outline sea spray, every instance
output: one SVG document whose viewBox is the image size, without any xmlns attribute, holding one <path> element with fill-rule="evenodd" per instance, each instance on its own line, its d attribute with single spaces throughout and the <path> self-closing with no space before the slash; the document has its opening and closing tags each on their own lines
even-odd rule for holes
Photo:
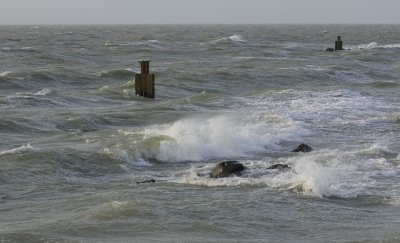
<svg viewBox="0 0 400 243">
<path fill-rule="evenodd" d="M 158 150 L 154 155 L 157 160 L 164 161 L 202 161 L 214 158 L 245 157 L 251 155 L 251 153 L 263 152 L 267 149 L 276 149 L 280 148 L 279 142 L 283 140 L 296 139 L 300 139 L 302 135 L 308 134 L 307 130 L 301 128 L 298 124 L 283 123 L 269 123 L 265 120 L 259 119 L 259 115 L 249 114 L 221 114 L 216 116 L 204 117 L 188 118 L 176 121 L 172 124 L 167 124 L 145 128 L 145 138 L 163 135 L 166 139 L 160 142 Z"/>
</svg>

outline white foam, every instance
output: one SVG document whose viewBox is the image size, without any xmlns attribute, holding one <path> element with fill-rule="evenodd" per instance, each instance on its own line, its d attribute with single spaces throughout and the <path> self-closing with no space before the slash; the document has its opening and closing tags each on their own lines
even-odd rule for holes
<svg viewBox="0 0 400 243">
<path fill-rule="evenodd" d="M 4 77 L 8 76 L 14 72 L 11 71 L 5 71 L 0 73 L 0 77 Z"/>
<path fill-rule="evenodd" d="M 300 124 L 289 119 L 279 118 L 280 122 L 276 122 L 276 114 L 232 114 L 222 114 L 210 117 L 203 117 L 189 118 L 177 121 L 172 124 L 161 125 L 146 128 L 144 132 L 145 139 L 158 136 L 163 136 L 167 138 L 159 142 L 159 146 L 152 156 L 158 160 L 163 161 L 199 161 L 208 160 L 213 158 L 232 157 L 240 157 L 247 156 L 253 153 L 265 151 L 266 148 L 271 149 L 276 149 L 281 147 L 277 144 L 283 140 L 288 140 L 299 139 L 303 136 L 310 133 L 301 127 Z"/>
<path fill-rule="evenodd" d="M 29 51 L 33 50 L 33 48 L 28 46 L 24 47 L 21 47 L 20 50 Z"/>
<path fill-rule="evenodd" d="M 233 41 L 236 42 L 242 42 L 242 43 L 246 42 L 241 35 L 240 35 L 234 34 L 236 35 L 233 35 L 229 37 L 228 38 L 228 39 Z"/>
<path fill-rule="evenodd" d="M 207 43 L 211 44 L 217 44 L 221 42 L 229 42 L 244 43 L 246 42 L 241 35 L 235 34 L 236 35 L 231 35 L 233 36 L 219 38 L 209 42 Z"/>
<path fill-rule="evenodd" d="M 368 44 L 361 44 L 357 46 L 358 49 L 367 50 L 375 49 L 378 48 L 387 49 L 400 48 L 400 44 L 392 44 L 380 45 L 376 42 L 372 42 Z"/>
<path fill-rule="evenodd" d="M 400 48 L 400 44 L 389 44 L 387 45 L 380 46 L 383 48 Z"/>
<path fill-rule="evenodd" d="M 391 163 L 377 153 L 372 156 L 364 153 L 366 151 L 380 149 L 379 145 L 374 144 L 369 148 L 346 151 L 334 150 L 315 150 L 311 153 L 297 154 L 292 157 L 274 158 L 267 158 L 257 161 L 240 161 L 248 169 L 243 172 L 241 177 L 232 177 L 217 179 L 209 178 L 208 174 L 215 165 L 210 163 L 203 166 L 193 166 L 189 169 L 180 173 L 175 173 L 175 178 L 170 181 L 181 184 L 198 185 L 212 187 L 224 186 L 228 187 L 241 186 L 263 186 L 279 190 L 289 190 L 304 195 L 314 197 L 330 197 L 353 198 L 367 196 L 371 196 L 379 198 L 383 201 L 389 198 L 388 203 L 396 203 L 400 197 L 398 190 L 398 185 L 393 184 L 389 177 L 397 177 L 400 173 L 400 166 Z M 280 163 L 287 164 L 293 169 L 286 172 L 282 172 L 275 170 L 267 170 L 265 169 L 273 163 Z"/>
<path fill-rule="evenodd" d="M 20 147 L 8 150 L 7 150 L 0 152 L 0 156 L 1 155 L 16 154 L 21 153 L 33 151 L 38 150 L 32 146 L 28 143 L 27 145 L 23 145 Z"/>
<path fill-rule="evenodd" d="M 291 97 L 288 99 L 283 98 L 276 99 L 270 96 L 261 96 L 260 99 L 256 99 L 250 100 L 250 107 L 266 107 L 268 110 L 277 112 L 279 114 L 285 114 L 292 119 L 302 121 L 306 120 L 321 121 L 329 123 L 341 124 L 350 123 L 365 123 L 376 117 L 376 110 L 381 108 L 386 110 L 390 105 L 370 96 L 366 96 L 354 91 L 344 90 L 334 90 L 332 91 L 323 92 L 307 91 L 287 91 L 285 95 Z M 291 95 L 297 97 L 292 99 Z M 351 110 L 353 112 L 342 112 Z M 392 108 L 396 108 L 394 104 Z"/>
<path fill-rule="evenodd" d="M 297 172 L 288 182 L 291 188 L 300 193 L 307 195 L 315 196 L 319 197 L 326 196 L 353 197 L 356 197 L 360 188 L 359 182 L 353 181 L 351 179 L 351 171 L 355 169 L 351 165 L 339 167 L 324 165 L 318 163 L 310 157 L 298 160 L 293 169 Z M 361 188 L 363 183 L 361 181 Z"/>
<path fill-rule="evenodd" d="M 43 89 L 35 93 L 34 95 L 45 96 L 51 93 L 52 92 L 51 89 L 44 88 L 46 89 Z"/>
<path fill-rule="evenodd" d="M 359 50 L 360 49 L 366 49 L 368 50 L 380 47 L 378 45 L 378 43 L 374 42 L 372 42 L 368 44 L 361 44 L 357 46 Z"/>
<path fill-rule="evenodd" d="M 161 43 L 157 40 L 148 40 L 148 43 L 155 44 L 159 44 Z"/>
</svg>

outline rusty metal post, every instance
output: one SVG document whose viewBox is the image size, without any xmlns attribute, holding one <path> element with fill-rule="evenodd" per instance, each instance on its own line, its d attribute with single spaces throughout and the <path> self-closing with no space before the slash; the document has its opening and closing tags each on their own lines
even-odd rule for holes
<svg viewBox="0 0 400 243">
<path fill-rule="evenodd" d="M 149 62 L 151 61 L 139 61 L 141 68 L 141 73 L 139 74 L 135 74 L 135 93 L 138 95 L 149 98 L 155 98 L 155 84 L 154 86 L 155 75 L 149 73 Z"/>
</svg>

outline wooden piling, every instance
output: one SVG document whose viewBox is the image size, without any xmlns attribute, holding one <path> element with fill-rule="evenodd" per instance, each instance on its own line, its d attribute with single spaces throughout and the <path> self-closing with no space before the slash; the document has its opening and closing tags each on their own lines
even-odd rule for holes
<svg viewBox="0 0 400 243">
<path fill-rule="evenodd" d="M 343 50 L 343 43 L 341 39 L 341 36 L 337 36 L 337 40 L 335 42 L 335 50 Z"/>
<path fill-rule="evenodd" d="M 149 62 L 151 61 L 139 61 L 139 62 L 141 66 L 141 73 L 139 74 L 135 74 L 135 93 L 138 95 L 149 98 L 155 98 L 155 75 L 149 73 Z"/>
</svg>

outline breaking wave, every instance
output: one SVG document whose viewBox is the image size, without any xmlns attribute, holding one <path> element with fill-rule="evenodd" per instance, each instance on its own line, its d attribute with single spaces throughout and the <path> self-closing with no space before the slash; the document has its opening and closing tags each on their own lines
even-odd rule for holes
<svg viewBox="0 0 400 243">
<path fill-rule="evenodd" d="M 250 160 L 240 161 L 248 169 L 243 172 L 241 177 L 232 177 L 217 179 L 209 178 L 208 174 L 216 164 L 209 163 L 202 166 L 194 165 L 191 168 L 179 173 L 175 173 L 175 177 L 170 179 L 171 182 L 182 184 L 198 185 L 212 187 L 261 186 L 281 190 L 286 190 L 303 195 L 312 197 L 365 198 L 376 201 L 377 200 L 383 203 L 396 203 L 399 199 L 396 193 L 391 193 L 397 190 L 398 185 L 389 185 L 391 178 L 397 176 L 400 172 L 399 167 L 393 161 L 400 155 L 374 143 L 369 148 L 352 150 L 354 151 L 324 150 L 316 151 L 306 154 L 296 154 L 291 157 L 282 157 L 277 160 L 276 159 L 267 157 L 262 160 Z M 265 169 L 273 163 L 281 163 L 288 164 L 292 169 L 285 172 Z M 381 190 L 382 184 L 388 183 L 386 192 Z"/>
<path fill-rule="evenodd" d="M 110 70 L 105 70 L 100 73 L 101 78 L 102 77 L 113 78 L 122 79 L 126 79 L 133 78 L 135 73 L 133 70 L 129 69 L 114 69 Z"/>
<path fill-rule="evenodd" d="M 5 71 L 0 73 L 0 77 L 6 77 L 12 74 L 14 72 L 10 71 Z"/>
<path fill-rule="evenodd" d="M 32 146 L 28 143 L 27 145 L 23 145 L 20 147 L 8 150 L 1 151 L 0 154 L 1 155 L 15 154 L 27 152 L 38 150 Z"/>
<path fill-rule="evenodd" d="M 380 45 L 376 42 L 372 42 L 368 44 L 361 44 L 357 46 L 357 49 L 366 50 L 376 49 L 378 48 L 383 49 L 387 49 L 400 48 L 400 44 L 392 44 Z"/>
<path fill-rule="evenodd" d="M 236 35 L 231 35 L 233 36 L 219 38 L 209 42 L 207 43 L 211 44 L 225 43 L 229 42 L 234 43 L 246 43 L 247 41 L 240 35 L 234 34 Z"/>
<path fill-rule="evenodd" d="M 246 119 L 241 116 L 232 114 L 225 114 L 204 118 L 189 118 L 177 121 L 172 124 L 155 126 L 146 128 L 144 132 L 144 138 L 149 139 L 159 137 L 163 138 L 158 143 L 151 156 L 160 161 L 202 161 L 216 158 L 231 157 L 245 157 L 252 153 L 264 152 L 267 149 L 280 149 L 279 143 L 283 140 L 300 140 L 302 136 L 310 133 L 298 123 L 283 117 L 276 119 L 274 114 L 249 115 Z M 279 123 L 273 122 L 277 120 L 281 121 Z"/>
</svg>

